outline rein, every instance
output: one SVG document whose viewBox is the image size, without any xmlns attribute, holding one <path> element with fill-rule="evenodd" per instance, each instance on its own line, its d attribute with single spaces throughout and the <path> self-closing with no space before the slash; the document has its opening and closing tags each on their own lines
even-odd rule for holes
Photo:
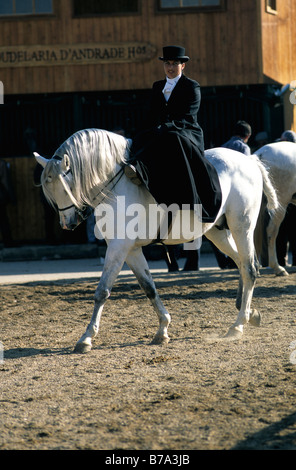
<svg viewBox="0 0 296 470">
<path fill-rule="evenodd" d="M 108 188 L 109 183 L 110 185 L 119 174 L 120 176 L 116 182 L 113 185 L 111 189 L 111 191 L 113 190 L 122 177 L 124 173 L 124 166 L 121 166 L 121 167 L 119 170 L 111 179 L 102 189 Z M 101 201 L 98 203 L 100 204 L 106 199 L 107 195 L 105 195 Z M 95 200 L 101 192 L 101 190 L 93 199 L 94 202 Z M 120 174 L 121 172 L 121 176 Z"/>
</svg>

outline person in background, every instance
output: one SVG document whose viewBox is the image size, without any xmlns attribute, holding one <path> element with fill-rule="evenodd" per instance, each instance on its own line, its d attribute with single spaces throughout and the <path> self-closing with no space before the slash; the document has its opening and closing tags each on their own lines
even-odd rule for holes
<svg viewBox="0 0 296 470">
<path fill-rule="evenodd" d="M 296 143 L 296 133 L 294 131 L 290 130 L 287 130 L 283 132 L 281 136 L 280 141 L 287 141 Z"/>
<path fill-rule="evenodd" d="M 223 147 L 235 150 L 242 153 L 246 155 L 250 155 L 251 151 L 249 146 L 248 141 L 252 133 L 251 125 L 242 120 L 241 120 L 236 123 L 234 131 L 234 135 L 225 143 L 221 146 Z"/>
<path fill-rule="evenodd" d="M 254 141 L 254 145 L 251 150 L 252 153 L 259 149 L 270 142 L 269 141 L 268 133 L 264 131 L 261 131 L 256 134 Z"/>
</svg>

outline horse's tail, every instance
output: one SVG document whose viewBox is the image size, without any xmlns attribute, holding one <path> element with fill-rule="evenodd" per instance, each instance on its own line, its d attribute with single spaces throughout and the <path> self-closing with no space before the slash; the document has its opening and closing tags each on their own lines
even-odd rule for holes
<svg viewBox="0 0 296 470">
<path fill-rule="evenodd" d="M 267 201 L 267 208 L 269 212 L 273 212 L 281 208 L 278 199 L 276 191 L 273 185 L 267 169 L 257 156 L 258 155 L 253 155 L 257 162 L 257 164 L 261 172 L 261 173 L 263 180 L 263 192 L 266 197 Z"/>
<path fill-rule="evenodd" d="M 281 209 L 275 189 L 273 185 L 267 169 L 256 154 L 252 156 L 257 160 L 256 161 L 261 173 L 263 181 L 263 191 L 261 205 L 254 234 L 254 241 L 258 259 L 261 260 L 262 265 L 268 265 L 268 260 L 267 249 L 265 246 L 265 236 L 266 226 L 265 228 L 266 220 L 265 214 L 267 209 L 270 215 L 276 211 Z"/>
</svg>

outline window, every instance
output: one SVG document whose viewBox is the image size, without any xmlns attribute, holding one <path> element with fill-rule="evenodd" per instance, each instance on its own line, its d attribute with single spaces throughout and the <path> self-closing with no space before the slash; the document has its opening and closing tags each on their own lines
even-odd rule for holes
<svg viewBox="0 0 296 470">
<path fill-rule="evenodd" d="M 204 8 L 213 9 L 220 9 L 224 6 L 225 0 L 159 0 L 159 10 L 163 11 L 164 10 L 168 11 L 169 10 L 174 10 L 178 9 L 182 10 L 189 9 L 200 9 Z"/>
<path fill-rule="evenodd" d="M 37 14 L 52 14 L 53 12 L 52 0 L 0 0 L 0 16 L 7 15 L 28 15 Z"/>
<path fill-rule="evenodd" d="M 266 0 L 266 11 L 269 13 L 273 14 L 277 14 L 277 1 L 275 0 Z"/>
<path fill-rule="evenodd" d="M 139 10 L 139 0 L 83 0 L 73 0 L 73 8 L 74 16 L 85 16 L 107 14 L 118 14 L 137 13 Z"/>
</svg>

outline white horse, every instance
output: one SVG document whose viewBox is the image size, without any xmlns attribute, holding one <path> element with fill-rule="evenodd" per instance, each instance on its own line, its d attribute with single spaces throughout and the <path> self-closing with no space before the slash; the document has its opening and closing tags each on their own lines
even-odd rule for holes
<svg viewBox="0 0 296 470">
<path fill-rule="evenodd" d="M 133 271 L 137 279 L 156 311 L 159 319 L 159 328 L 153 340 L 154 345 L 169 342 L 168 330 L 170 316 L 161 301 L 154 284 L 145 258 L 142 252 L 142 247 L 156 240 L 159 228 L 153 226 L 147 238 L 127 236 L 127 221 L 123 228 L 124 218 L 122 212 L 118 208 L 118 201 L 124 197 L 126 208 L 128 223 L 134 223 L 130 216 L 135 207 L 145 208 L 137 222 L 137 226 L 142 227 L 149 223 L 149 207 L 157 204 L 143 185 L 137 186 L 126 177 L 123 168 L 128 157 L 129 145 L 125 138 L 103 130 L 87 129 L 76 133 L 63 143 L 52 159 L 48 160 L 35 153 L 36 160 L 44 167 L 41 179 L 43 190 L 47 199 L 58 208 L 62 229 L 74 229 L 81 220 L 81 211 L 85 205 L 104 209 L 105 213 L 109 213 L 110 219 L 102 217 L 100 228 L 104 228 L 107 247 L 103 272 L 95 294 L 94 312 L 85 332 L 76 344 L 75 352 L 88 352 L 92 346 L 92 338 L 97 335 L 102 312 L 105 302 L 110 295 L 112 287 L 125 261 Z M 204 234 L 221 250 L 233 259 L 239 268 L 240 278 L 236 304 L 239 311 L 236 321 L 230 328 L 226 336 L 237 337 L 242 335 L 244 326 L 249 322 L 258 327 L 260 323 L 260 316 L 257 311 L 251 311 L 251 302 L 258 269 L 258 264 L 255 253 L 253 236 L 260 208 L 263 191 L 267 197 L 269 210 L 273 211 L 278 205 L 276 195 L 265 168 L 255 156 L 247 157 L 235 151 L 223 148 L 218 148 L 205 151 L 206 158 L 214 165 L 218 174 L 222 193 L 222 203 L 215 222 L 204 224 L 195 224 L 194 227 L 200 227 L 199 233 L 191 233 L 188 227 L 182 227 L 180 238 L 173 236 L 173 226 L 163 241 L 166 244 L 180 244 L 197 238 Z M 197 214 L 190 210 L 190 223 L 196 220 Z M 107 227 L 113 216 L 113 221 L 120 220 L 115 230 L 112 223 Z M 180 221 L 180 213 L 173 219 Z M 191 237 L 182 234 L 187 232 Z"/>
<path fill-rule="evenodd" d="M 272 143 L 264 146 L 256 151 L 255 153 L 267 169 L 273 185 L 276 191 L 279 204 L 278 209 L 272 213 L 266 228 L 267 235 L 268 257 L 269 266 L 273 269 L 276 275 L 289 275 L 284 267 L 280 266 L 278 262 L 276 250 L 276 240 L 280 226 L 285 216 L 287 207 L 291 203 L 296 205 L 296 144 L 292 142 L 281 141 L 281 142 Z M 256 247 L 258 255 L 262 246 Z M 263 221 L 258 220 L 259 223 L 263 224 Z M 263 216 L 263 210 L 260 217 Z"/>
</svg>

